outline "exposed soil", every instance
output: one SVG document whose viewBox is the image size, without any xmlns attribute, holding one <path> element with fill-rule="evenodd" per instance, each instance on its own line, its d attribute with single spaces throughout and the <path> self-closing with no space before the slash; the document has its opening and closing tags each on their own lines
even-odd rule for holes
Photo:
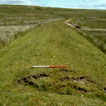
<svg viewBox="0 0 106 106">
<path fill-rule="evenodd" d="M 71 77 L 67 76 L 63 78 L 60 78 L 61 81 L 70 80 L 70 78 Z"/>
<path fill-rule="evenodd" d="M 71 20 L 70 19 L 66 21 L 65 24 L 66 24 L 70 27 L 80 29 L 86 31 L 95 31 L 106 32 L 106 29 L 91 28 L 82 26 L 75 24 L 71 23 Z"/>
<path fill-rule="evenodd" d="M 77 25 L 75 25 L 76 28 L 81 29 L 81 26 Z"/>
<path fill-rule="evenodd" d="M 73 71 L 74 73 L 74 71 L 66 69 L 60 69 L 59 71 L 55 71 L 54 73 L 54 71 L 48 74 L 49 73 L 40 73 L 36 75 L 30 75 L 26 77 L 21 78 L 23 79 L 18 80 L 18 83 L 24 84 L 25 86 L 28 85 L 32 86 L 38 89 L 39 90 L 47 91 L 52 92 L 58 93 L 61 94 L 69 94 L 67 93 L 71 94 L 68 92 L 72 92 L 72 88 L 73 89 L 79 92 L 84 93 L 88 93 L 94 91 L 91 86 L 94 86 L 92 85 L 96 84 L 96 86 L 100 86 L 102 85 L 98 83 L 90 78 L 90 77 L 82 75 L 83 76 L 76 76 L 72 77 L 71 75 Z M 86 83 L 90 85 L 91 89 L 87 89 L 89 88 L 87 87 Z M 102 88 L 105 90 L 103 91 L 106 91 L 106 87 Z M 83 86 L 79 86 L 83 84 L 85 86 L 81 87 Z"/>
<path fill-rule="evenodd" d="M 41 74 L 29 76 L 25 77 L 20 80 L 17 81 L 19 82 L 23 82 L 31 84 L 29 85 L 34 85 L 33 82 L 28 81 L 33 78 L 36 79 L 38 79 L 42 77 L 49 77 L 49 75 L 44 73 L 41 73 Z"/>
<path fill-rule="evenodd" d="M 68 73 L 73 72 L 71 73 L 76 73 L 76 71 L 70 70 L 63 68 L 62 69 L 61 67 L 60 72 L 64 72 Z"/>
<path fill-rule="evenodd" d="M 86 76 L 79 76 L 77 77 L 72 77 L 72 80 L 77 81 L 84 80 L 82 81 L 87 81 L 91 83 L 98 84 L 96 85 L 101 85 L 101 84 L 91 79 L 90 77 Z"/>
<path fill-rule="evenodd" d="M 84 88 L 79 87 L 77 86 L 73 86 L 74 88 L 80 91 L 85 93 L 90 92 L 90 91 Z"/>
</svg>

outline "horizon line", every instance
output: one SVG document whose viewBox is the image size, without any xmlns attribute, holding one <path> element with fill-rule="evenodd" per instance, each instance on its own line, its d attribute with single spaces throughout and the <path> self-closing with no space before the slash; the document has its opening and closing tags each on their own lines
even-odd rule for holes
<svg viewBox="0 0 106 106">
<path fill-rule="evenodd" d="M 31 5 L 29 5 L 25 4 L 27 5 L 23 4 L 1 4 L 0 2 L 0 5 L 9 5 L 13 6 L 11 5 L 20 6 L 28 6 L 41 7 L 50 8 L 54 8 L 67 9 L 74 9 L 87 10 L 106 10 L 106 9 L 102 9 L 98 8 L 100 9 L 94 8 L 76 8 L 72 7 L 74 8 L 65 7 L 53 6 L 46 6 L 34 5 L 29 4 Z"/>
</svg>

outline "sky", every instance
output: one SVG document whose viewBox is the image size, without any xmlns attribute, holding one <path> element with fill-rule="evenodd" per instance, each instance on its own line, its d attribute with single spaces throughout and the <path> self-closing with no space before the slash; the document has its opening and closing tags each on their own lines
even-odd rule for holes
<svg viewBox="0 0 106 106">
<path fill-rule="evenodd" d="M 74 8 L 89 9 L 106 9 L 106 0 L 0 0 L 0 4 L 13 4 L 17 5 L 15 4 L 22 5 L 31 5 L 38 6 L 51 7 L 55 7 L 70 8 Z"/>
</svg>

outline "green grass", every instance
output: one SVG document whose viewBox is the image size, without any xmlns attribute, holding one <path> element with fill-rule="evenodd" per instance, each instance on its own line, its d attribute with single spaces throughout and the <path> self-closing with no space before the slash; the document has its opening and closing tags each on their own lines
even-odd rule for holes
<svg viewBox="0 0 106 106">
<path fill-rule="evenodd" d="M 82 27 L 87 27 L 91 29 L 92 29 L 92 30 L 92 31 L 84 30 L 86 31 L 84 31 L 80 29 L 79 29 L 76 31 L 80 34 L 96 46 L 104 53 L 106 53 L 106 25 L 104 23 L 106 22 L 105 17 L 99 17 L 95 15 L 97 15 L 96 13 L 93 17 L 89 15 L 88 14 L 85 18 L 85 16 L 78 18 L 78 17 L 75 19 L 72 18 L 72 19 L 71 23 L 76 24 Z M 101 31 L 98 30 L 100 29 L 105 29 L 105 31 Z M 96 30 L 93 31 L 93 28 L 94 29 L 97 29 L 98 31 L 94 31 Z"/>
<path fill-rule="evenodd" d="M 38 27 L 31 31 L 27 32 L 24 36 L 20 37 L 15 40 L 10 44 L 5 46 L 4 48 L 0 49 L 0 101 L 0 105 L 18 106 L 23 105 L 23 106 L 27 105 L 48 106 L 68 106 L 72 105 L 79 106 L 89 106 L 96 105 L 94 106 L 106 105 L 106 93 L 103 89 L 106 85 L 106 55 L 102 53 L 99 49 L 89 42 L 79 34 L 73 29 L 64 24 L 65 20 L 60 20 L 62 21 L 51 22 L 41 25 L 43 26 Z M 69 66 L 67 67 L 68 72 L 60 71 L 64 69 L 59 69 L 53 68 L 55 69 L 45 68 L 30 68 L 34 65 L 63 65 L 61 64 Z M 27 78 L 29 76 L 43 74 L 41 73 L 45 73 L 50 76 L 46 78 L 40 78 L 36 79 L 32 78 L 27 81 L 33 81 L 34 85 L 29 84 L 22 81 L 23 78 Z M 86 76 L 92 81 L 88 81 L 85 78 L 82 85 L 78 79 L 78 82 L 73 81 L 72 78 L 77 78 L 81 76 Z M 87 93 L 79 90 L 74 86 L 78 87 L 83 88 L 90 91 Z M 71 78 L 62 81 L 65 77 Z"/>
<path fill-rule="evenodd" d="M 62 19 L 60 18 L 67 19 L 72 19 L 73 22 L 78 24 L 78 25 L 91 28 L 102 29 L 106 29 L 106 24 L 104 24 L 106 21 L 106 10 L 92 10 L 82 9 L 84 10 L 78 9 L 71 9 L 55 8 L 43 7 L 33 6 L 29 6 L 11 5 L 0 5 L 0 26 L 4 26 L 8 27 L 13 26 L 27 25 L 27 26 L 32 25 L 39 25 L 45 22 L 52 21 L 56 19 Z M 105 32 L 93 31 L 95 32 L 81 31 L 79 33 L 96 46 L 103 52 L 106 53 L 106 30 Z M 4 46 L 6 41 L 7 44 L 8 40 L 6 39 L 10 39 L 10 43 L 12 38 L 11 36 L 10 36 L 13 31 L 9 31 L 11 32 L 9 36 L 8 31 L 6 31 L 4 32 L 8 34 L 7 35 L 5 39 L 0 37 L 0 48 L 3 44 Z M 6 36 L 1 33 L 0 32 L 0 35 Z M 1 32 L 4 31 L 0 29 Z M 15 33 L 14 35 L 16 35 Z"/>
</svg>

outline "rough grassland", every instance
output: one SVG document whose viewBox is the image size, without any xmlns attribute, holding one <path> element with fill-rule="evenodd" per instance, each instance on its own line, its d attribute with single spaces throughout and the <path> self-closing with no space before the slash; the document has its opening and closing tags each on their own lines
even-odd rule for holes
<svg viewBox="0 0 106 106">
<path fill-rule="evenodd" d="M 51 22 L 35 29 L 34 30 L 27 33 L 22 37 L 19 38 L 15 40 L 9 45 L 5 46 L 4 48 L 0 49 L 0 105 L 13 106 L 27 106 L 25 105 L 32 106 L 71 106 L 69 105 L 76 106 L 95 106 L 106 105 L 106 96 L 105 92 L 102 87 L 106 87 L 106 55 L 102 53 L 99 49 L 94 46 L 80 35 L 75 32 L 75 30 L 70 28 L 66 25 L 64 23 L 65 20 L 61 20 L 63 21 Z M 71 70 L 73 72 L 69 73 L 68 72 L 69 77 L 74 77 L 82 75 L 88 76 L 92 80 L 90 83 L 94 81 L 98 83 L 97 85 L 92 83 L 89 89 L 94 90 L 93 92 L 86 93 L 78 91 L 78 89 L 75 89 L 75 85 L 78 86 L 83 86 L 84 89 L 89 88 L 84 84 L 85 85 L 78 84 L 74 84 L 74 82 L 71 83 L 74 88 L 72 86 L 72 90 L 66 93 L 66 90 L 64 89 L 60 92 L 58 92 L 58 89 L 62 90 L 60 89 L 62 88 L 56 88 L 55 86 L 63 84 L 65 84 L 65 88 L 68 89 L 68 85 L 65 81 L 57 83 L 59 82 L 58 77 L 60 77 L 64 78 L 65 76 L 64 72 L 62 73 L 57 72 L 63 69 L 37 68 L 31 68 L 33 64 L 34 65 L 49 65 L 47 64 L 57 65 L 55 64 L 61 65 L 61 64 L 65 65 L 69 65 L 68 66 L 67 70 Z M 41 85 L 39 85 L 35 87 L 31 85 L 22 83 L 19 83 L 18 80 L 31 75 L 36 75 L 40 73 L 43 73 L 52 74 L 53 76 L 47 80 L 48 79 L 40 79 L 38 80 Z M 51 82 L 52 86 L 48 87 Z M 45 89 L 43 89 L 45 85 L 47 85 Z"/>
<path fill-rule="evenodd" d="M 97 47 L 104 53 L 106 54 L 106 24 L 103 23 L 106 23 L 106 10 L 96 10 L 78 9 L 73 9 L 55 8 L 46 7 L 32 6 L 13 5 L 0 5 L 0 48 L 5 46 L 5 45 L 9 43 L 16 38 L 17 38 L 17 34 L 23 32 L 24 30 L 25 32 L 30 29 L 31 29 L 35 26 L 39 26 L 44 23 L 57 20 L 58 19 L 71 19 L 71 23 L 72 23 L 80 27 L 81 28 L 74 28 L 77 29 L 78 33 L 84 37 Z M 82 27 L 87 28 L 86 30 L 82 30 Z M 91 29 L 90 31 L 87 29 Z"/>
</svg>

